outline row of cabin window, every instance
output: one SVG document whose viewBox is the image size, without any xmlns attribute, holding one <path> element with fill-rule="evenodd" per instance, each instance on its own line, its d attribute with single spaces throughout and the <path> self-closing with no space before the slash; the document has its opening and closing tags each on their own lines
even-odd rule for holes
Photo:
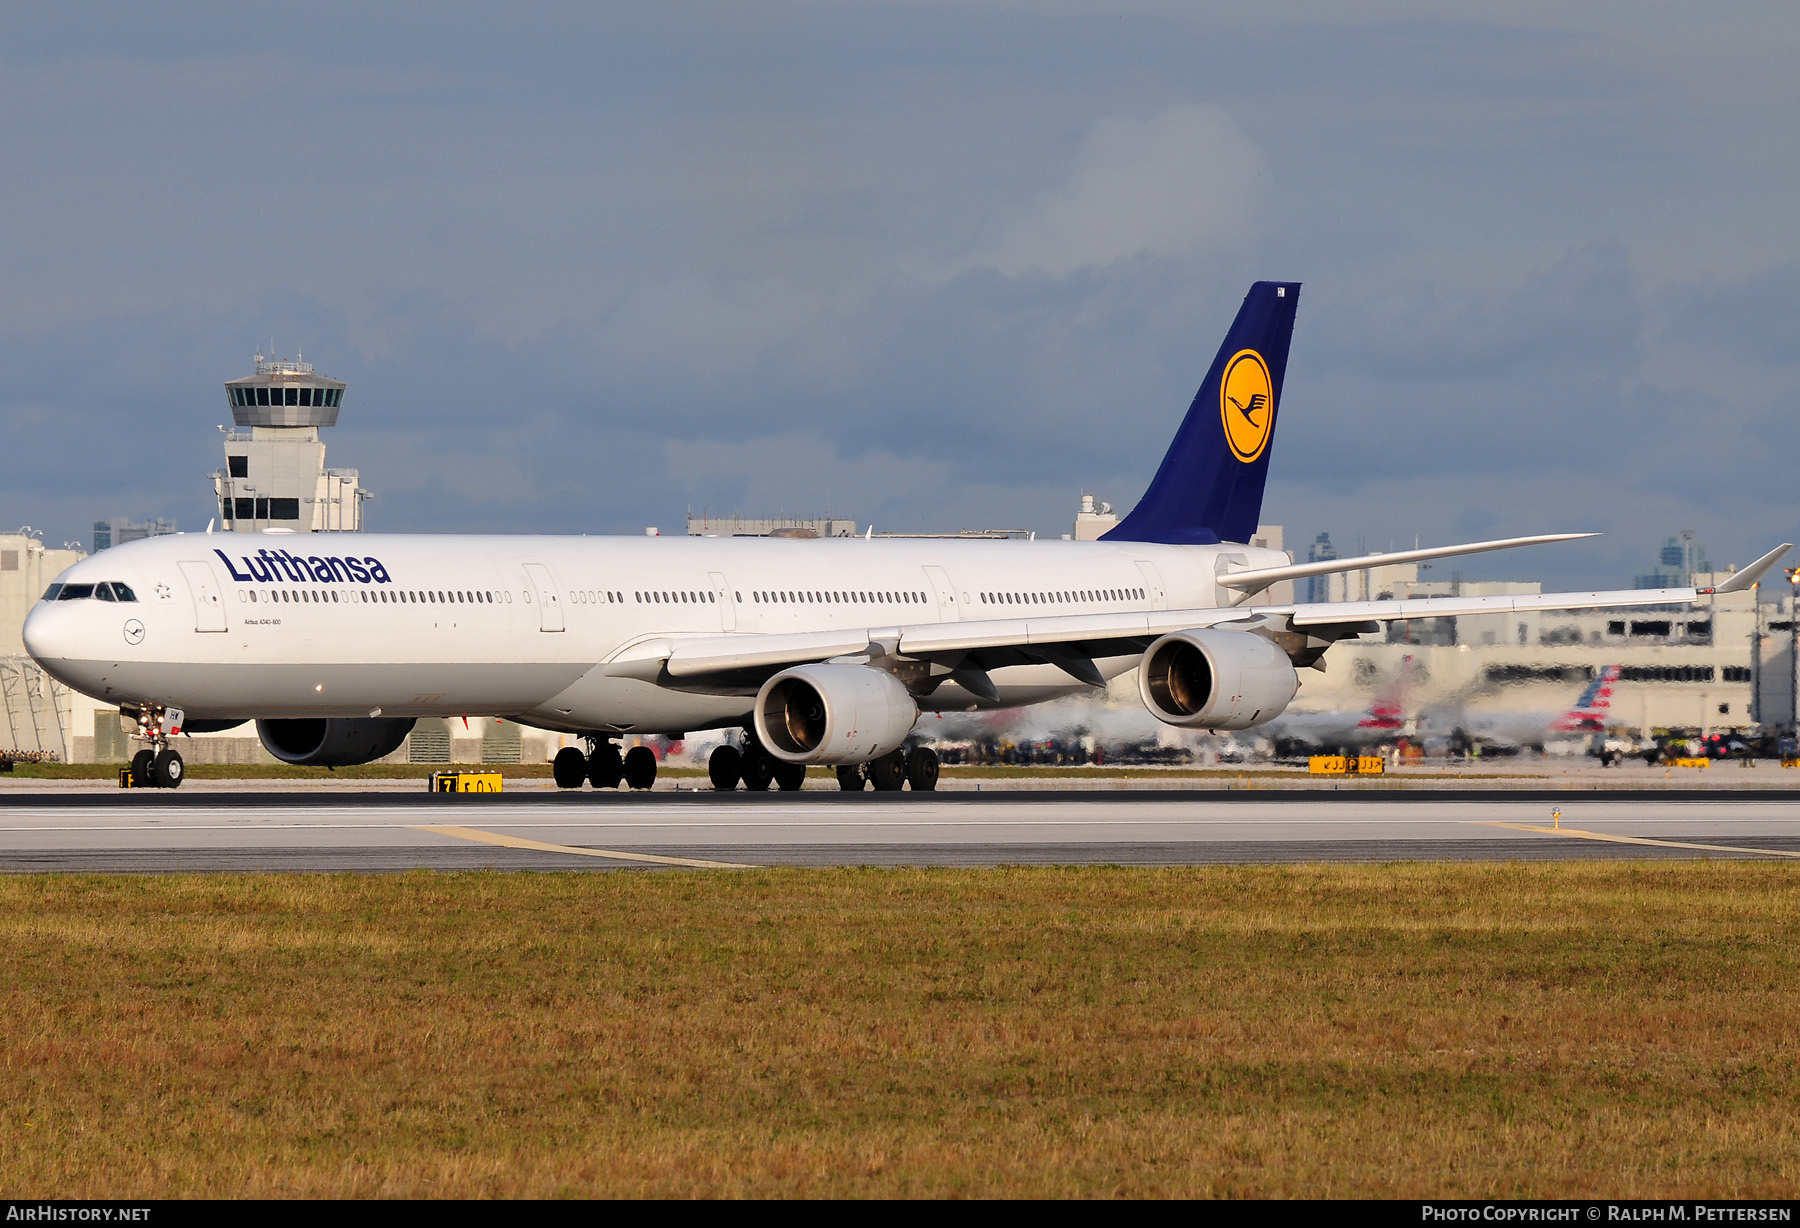
<svg viewBox="0 0 1800 1228">
<path fill-rule="evenodd" d="M 302 387 L 271 388 L 265 387 L 240 387 L 231 389 L 233 405 L 241 407 L 264 406 L 274 405 L 336 407 L 340 405 L 342 389 L 333 389 Z"/>
<path fill-rule="evenodd" d="M 634 591 L 634 599 L 639 603 L 651 604 L 704 603 L 716 603 L 716 595 L 708 591 Z"/>
<path fill-rule="evenodd" d="M 510 594 L 502 591 L 414 590 L 359 590 L 361 603 L 418 604 L 502 604 L 511 602 Z M 277 589 L 273 590 L 239 589 L 240 602 L 303 603 L 335 603 L 341 601 L 336 589 Z"/>
<path fill-rule="evenodd" d="M 246 498 L 227 498 L 222 501 L 222 513 L 225 520 L 300 520 L 300 502 L 298 498 Z"/>
<path fill-rule="evenodd" d="M 1141 600 L 1145 597 L 1142 589 L 1106 589 L 1102 590 L 1086 590 L 1070 593 L 1023 593 L 1009 592 L 995 593 L 983 592 L 980 596 L 983 604 L 1037 604 L 1066 603 L 1078 601 L 1106 601 Z"/>
<path fill-rule="evenodd" d="M 122 582 L 99 582 L 94 584 L 54 583 L 48 587 L 42 599 L 46 601 L 93 599 L 110 602 L 136 602 L 137 598 L 132 590 Z"/>
<path fill-rule="evenodd" d="M 802 603 L 862 604 L 923 604 L 926 599 L 923 592 L 809 591 L 755 591 L 752 595 L 755 602 L 771 604 Z"/>
</svg>

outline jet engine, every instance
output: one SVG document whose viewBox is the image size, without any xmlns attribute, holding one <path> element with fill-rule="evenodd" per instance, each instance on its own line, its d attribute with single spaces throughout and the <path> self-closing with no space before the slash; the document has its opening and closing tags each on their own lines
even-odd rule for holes
<svg viewBox="0 0 1800 1228">
<path fill-rule="evenodd" d="M 277 759 L 290 764 L 310 766 L 345 766 L 362 764 L 379 759 L 396 751 L 416 723 L 414 718 L 305 718 L 299 719 L 261 719 L 256 722 L 258 736 L 267 750 Z"/>
<path fill-rule="evenodd" d="M 1152 644 L 1141 659 L 1139 679 L 1141 698 L 1152 714 L 1165 723 L 1181 727 L 1238 730 L 1270 720 L 1281 713 L 1299 688 L 1297 673 L 1286 654 L 1269 640 L 1246 632 L 1199 629 L 1170 634 Z"/>
<path fill-rule="evenodd" d="M 854 764 L 870 761 L 901 748 L 917 720 L 918 706 L 905 687 L 892 673 L 860 665 L 811 664 L 788 669 L 769 679 L 758 692 L 753 719 L 762 745 L 776 758 L 792 763 Z"/>
</svg>

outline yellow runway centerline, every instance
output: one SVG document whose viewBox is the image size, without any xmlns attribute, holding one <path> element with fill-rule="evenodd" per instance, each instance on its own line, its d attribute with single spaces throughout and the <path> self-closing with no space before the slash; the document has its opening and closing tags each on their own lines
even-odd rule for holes
<svg viewBox="0 0 1800 1228">
<path fill-rule="evenodd" d="M 1627 844 L 1776 857 L 1800 858 L 1800 852 L 1785 850 L 1688 842 L 1594 832 L 1578 829 L 1531 825 L 1492 821 L 1484 821 L 1476 824 L 1486 826 L 1550 835 Z"/>
<path fill-rule="evenodd" d="M 415 830 L 508 848 L 693 868 L 720 869 L 742 869 L 757 868 L 752 865 L 572 846 L 541 841 L 461 826 L 430 826 L 418 825 Z"/>
</svg>

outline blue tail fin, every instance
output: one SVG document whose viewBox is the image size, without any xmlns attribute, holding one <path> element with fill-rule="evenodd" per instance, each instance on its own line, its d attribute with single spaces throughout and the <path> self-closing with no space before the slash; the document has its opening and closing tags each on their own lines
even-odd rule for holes
<svg viewBox="0 0 1800 1228">
<path fill-rule="evenodd" d="M 1156 475 L 1138 504 L 1121 523 L 1104 535 L 1105 540 L 1192 544 L 1248 542 L 1257 528 L 1297 304 L 1299 283 L 1255 282 L 1251 288 Z"/>
</svg>

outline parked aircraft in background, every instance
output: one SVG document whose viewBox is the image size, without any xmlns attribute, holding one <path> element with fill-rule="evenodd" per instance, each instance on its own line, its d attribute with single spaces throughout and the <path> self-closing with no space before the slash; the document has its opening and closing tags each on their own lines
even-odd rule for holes
<svg viewBox="0 0 1800 1228">
<path fill-rule="evenodd" d="M 1245 602 L 1283 580 L 1585 536 L 1558 533 L 1304 564 L 1246 543 L 1258 524 L 1300 285 L 1260 281 L 1251 288 L 1157 473 L 1134 510 L 1099 542 L 314 534 L 167 535 L 124 544 L 74 564 L 31 610 L 23 630 L 28 652 L 57 680 L 135 715 L 148 748 L 134 770 L 163 787 L 181 783 L 177 733 L 255 720 L 265 747 L 290 764 L 363 763 L 394 752 L 419 716 L 493 715 L 582 737 L 588 751 L 567 747 L 553 764 L 558 785 L 650 786 L 656 766 L 648 747 L 620 754 L 621 737 L 743 726 L 745 748 L 720 747 L 710 767 L 717 787 L 797 788 L 809 764 L 834 766 L 845 788 L 933 788 L 937 762 L 928 749 L 907 749 L 920 713 L 1020 706 L 1082 691 L 1137 667 L 1141 700 L 1156 719 L 1176 727 L 1229 731 L 1257 727 L 1278 718 L 1298 690 L 1299 674 L 1336 643 L 1393 620 L 1495 612 L 1690 603 L 1704 592 L 1747 589 L 1789 548 L 1783 545 L 1712 591 L 1692 588 L 1249 606 Z"/>
<path fill-rule="evenodd" d="M 1511 749 L 1529 746 L 1543 746 L 1546 742 L 1578 739 L 1605 731 L 1612 720 L 1611 702 L 1621 667 L 1607 664 L 1584 688 L 1570 707 L 1562 711 L 1478 710 L 1439 710 L 1428 717 L 1435 731 L 1453 731 L 1451 736 L 1471 744 Z"/>
<path fill-rule="evenodd" d="M 1264 732 L 1290 753 L 1298 748 L 1287 744 L 1297 743 L 1312 750 L 1355 751 L 1386 745 L 1420 734 L 1420 726 L 1412 698 L 1422 672 L 1418 660 L 1407 654 L 1393 674 L 1380 685 L 1368 708 L 1361 712 L 1288 712 L 1270 724 Z"/>
</svg>

